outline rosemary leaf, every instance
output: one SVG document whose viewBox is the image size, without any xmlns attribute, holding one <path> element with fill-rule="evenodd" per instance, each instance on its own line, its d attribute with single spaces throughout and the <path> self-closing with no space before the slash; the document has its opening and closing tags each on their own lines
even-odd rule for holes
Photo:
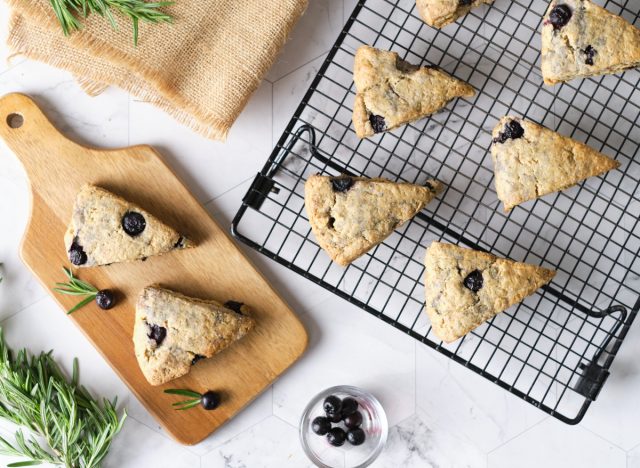
<svg viewBox="0 0 640 468">
<path fill-rule="evenodd" d="M 173 1 L 146 2 L 145 0 L 49 0 L 52 8 L 66 36 L 82 28 L 82 20 L 93 14 L 97 14 L 109 22 L 112 28 L 116 30 L 118 26 L 114 12 L 130 20 L 132 24 L 134 44 L 137 45 L 139 33 L 139 22 L 156 23 L 170 23 L 173 19 L 170 15 L 162 12 L 163 8 L 173 4 Z"/>
<path fill-rule="evenodd" d="M 197 392 L 189 390 L 183 389 L 168 389 L 164 391 L 164 393 L 177 395 L 186 396 L 199 399 L 201 398 L 201 394 Z"/>
<path fill-rule="evenodd" d="M 45 440 L 45 447 L 32 435 L 27 438 L 21 429 L 16 432 L 14 444 L 0 437 L 0 453 L 23 458 L 24 459 L 8 466 L 30 466 L 46 463 L 71 467 L 98 468 L 107 455 L 112 440 L 120 431 L 127 416 L 126 411 L 119 415 L 116 409 L 116 401 L 103 400 L 99 402 L 83 387 L 78 384 L 79 377 L 77 360 L 74 360 L 72 378 L 68 379 L 53 358 L 51 352 L 31 356 L 23 349 L 14 354 L 7 346 L 0 327 L 0 417 L 24 427 Z"/>
</svg>

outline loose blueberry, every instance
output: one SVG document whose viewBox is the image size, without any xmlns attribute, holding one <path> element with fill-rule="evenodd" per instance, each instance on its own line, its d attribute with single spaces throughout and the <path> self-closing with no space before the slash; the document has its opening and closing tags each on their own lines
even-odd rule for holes
<svg viewBox="0 0 640 468">
<path fill-rule="evenodd" d="M 329 420 L 325 417 L 320 416 L 315 418 L 312 422 L 311 427 L 313 432 L 318 435 L 324 435 L 328 433 L 331 429 L 331 424 Z"/>
<path fill-rule="evenodd" d="M 346 176 L 338 177 L 331 179 L 333 191 L 336 192 L 345 192 L 349 190 L 352 186 L 354 182 L 353 178 Z"/>
<path fill-rule="evenodd" d="M 379 133 L 385 131 L 386 127 L 386 123 L 384 117 L 382 116 L 377 115 L 373 114 L 370 114 L 369 119 L 375 133 Z"/>
<path fill-rule="evenodd" d="M 342 413 L 338 412 L 339 413 L 326 413 L 326 416 L 329 421 L 333 423 L 338 423 L 342 421 Z"/>
<path fill-rule="evenodd" d="M 503 131 L 499 133 L 498 137 L 494 139 L 494 143 L 503 143 L 509 139 L 517 139 L 523 137 L 524 133 L 524 129 L 517 120 L 511 120 L 505 124 Z"/>
<path fill-rule="evenodd" d="M 69 249 L 69 259 L 73 265 L 80 266 L 86 264 L 88 260 L 88 258 L 83 248 L 79 243 L 78 237 L 75 237 Z"/>
<path fill-rule="evenodd" d="M 358 411 L 355 411 L 355 412 L 349 415 L 344 418 L 344 422 L 347 428 L 352 429 L 358 428 L 362 424 L 363 420 L 362 414 Z"/>
<path fill-rule="evenodd" d="M 97 293 L 95 299 L 97 304 L 101 309 L 108 310 L 114 307 L 116 303 L 116 299 L 114 294 L 111 290 L 105 289 L 107 290 L 102 290 Z"/>
<path fill-rule="evenodd" d="M 244 305 L 243 303 L 235 301 L 228 301 L 223 305 L 227 308 L 241 315 L 243 315 L 242 308 Z"/>
<path fill-rule="evenodd" d="M 156 342 L 157 346 L 160 346 L 166 337 L 167 333 L 166 328 L 159 326 L 155 324 L 150 325 L 150 331 L 147 336 Z"/>
<path fill-rule="evenodd" d="M 474 270 L 466 276 L 463 282 L 464 286 L 474 292 L 478 292 L 483 286 L 483 277 L 481 272 L 477 270 Z"/>
<path fill-rule="evenodd" d="M 202 355 L 196 354 L 192 360 L 191 363 L 192 367 L 194 365 L 201 360 L 205 359 L 207 357 Z"/>
<path fill-rule="evenodd" d="M 220 399 L 219 395 L 215 392 L 211 391 L 208 391 L 202 395 L 201 399 L 201 403 L 202 407 L 206 410 L 213 410 L 218 407 L 220 403 Z"/>
<path fill-rule="evenodd" d="M 597 51 L 590 45 L 589 45 L 585 48 L 584 53 L 586 57 L 585 58 L 585 64 L 590 65 L 594 65 L 594 57 L 597 53 Z"/>
<path fill-rule="evenodd" d="M 327 439 L 329 443 L 334 446 L 338 447 L 343 445 L 346 439 L 346 434 L 343 429 L 339 427 L 335 427 L 330 430 L 327 435 Z"/>
<path fill-rule="evenodd" d="M 349 397 L 342 399 L 342 408 L 341 413 L 343 417 L 347 416 L 353 413 L 357 410 L 358 406 L 358 404 L 356 400 L 350 397 Z"/>
<path fill-rule="evenodd" d="M 549 16 L 549 20 L 555 30 L 558 30 L 565 26 L 569 21 L 571 19 L 572 13 L 571 9 L 565 4 L 561 4 L 553 8 Z"/>
<path fill-rule="evenodd" d="M 323 403 L 323 408 L 326 414 L 339 414 L 341 410 L 342 406 L 342 402 L 340 398 L 334 395 L 329 395 L 331 396 L 326 397 Z"/>
<path fill-rule="evenodd" d="M 145 230 L 146 226 L 146 221 L 143 215 L 139 213 L 135 212 L 127 212 L 122 219 L 122 226 L 124 230 L 129 236 L 134 237 L 138 236 Z"/>
<path fill-rule="evenodd" d="M 363 444 L 365 440 L 365 432 L 360 428 L 355 428 L 357 429 L 352 429 L 347 432 L 347 439 L 351 445 L 357 446 Z"/>
</svg>

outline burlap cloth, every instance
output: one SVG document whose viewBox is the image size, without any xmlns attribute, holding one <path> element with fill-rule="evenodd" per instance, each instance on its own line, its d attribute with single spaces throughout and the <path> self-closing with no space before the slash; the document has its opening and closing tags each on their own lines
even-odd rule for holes
<svg viewBox="0 0 640 468">
<path fill-rule="evenodd" d="M 121 87 L 140 99 L 153 103 L 196 131 L 210 138 L 224 140 L 230 128 L 274 61 L 294 25 L 306 8 L 307 0 L 179 0 L 163 10 L 174 16 L 173 24 L 141 24 L 138 46 L 134 48 L 130 20 L 117 16 L 119 29 L 115 32 L 105 20 L 95 15 L 87 19 L 83 30 L 65 38 L 48 0 L 7 0 L 13 8 L 8 41 L 12 52 L 68 70 L 74 74 L 85 91 L 94 96 L 110 85 Z"/>
</svg>

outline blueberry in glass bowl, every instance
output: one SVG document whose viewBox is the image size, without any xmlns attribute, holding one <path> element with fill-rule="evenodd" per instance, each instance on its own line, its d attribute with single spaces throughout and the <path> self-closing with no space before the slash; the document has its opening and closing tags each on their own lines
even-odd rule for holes
<svg viewBox="0 0 640 468">
<path fill-rule="evenodd" d="M 385 445 L 388 433 L 388 424 L 384 410 L 378 400 L 368 392 L 353 386 L 337 386 L 326 389 L 314 397 L 304 410 L 300 424 L 300 439 L 304 452 L 314 464 L 322 468 L 363 468 L 368 466 L 378 457 Z"/>
</svg>

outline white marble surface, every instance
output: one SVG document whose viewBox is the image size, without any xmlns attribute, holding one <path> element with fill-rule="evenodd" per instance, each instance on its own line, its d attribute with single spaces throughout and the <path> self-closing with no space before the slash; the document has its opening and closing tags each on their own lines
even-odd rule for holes
<svg viewBox="0 0 640 468">
<path fill-rule="evenodd" d="M 333 384 L 354 384 L 370 389 L 380 398 L 392 423 L 387 446 L 375 467 L 611 467 L 640 467 L 640 363 L 636 353 L 640 337 L 635 326 L 622 348 L 609 381 L 582 424 L 577 427 L 564 425 L 369 315 L 267 259 L 242 247 L 299 313 L 310 334 L 310 349 L 303 359 L 235 419 L 199 445 L 186 448 L 171 441 L 18 260 L 18 246 L 28 215 L 27 181 L 18 163 L 6 148 L 0 144 L 0 262 L 4 262 L 5 281 L 0 287 L 0 322 L 12 346 L 29 346 L 33 351 L 55 349 L 57 357 L 68 363 L 73 356 L 81 356 L 82 377 L 92 390 L 108 396 L 116 394 L 131 414 L 105 465 L 118 468 L 267 467 L 309 467 L 297 440 L 297 422 L 305 402 L 318 391 Z M 133 99 L 116 89 L 96 98 L 86 97 L 68 74 L 18 57 L 6 64 L 7 49 L 0 46 L 0 93 L 19 91 L 33 94 L 58 125 L 74 138 L 93 145 L 111 147 L 140 143 L 156 145 L 219 222 L 227 227 L 255 173 L 259 170 L 326 54 L 354 2 L 350 0 L 311 0 L 309 11 L 296 30 L 285 51 L 236 124 L 226 144 L 208 141 L 184 128 L 148 104 Z M 1 31 L 5 31 L 6 7 L 0 0 Z M 11 428 L 0 422 L 0 434 L 7 435 Z M 14 460 L 0 457 L 0 466 Z"/>
</svg>

